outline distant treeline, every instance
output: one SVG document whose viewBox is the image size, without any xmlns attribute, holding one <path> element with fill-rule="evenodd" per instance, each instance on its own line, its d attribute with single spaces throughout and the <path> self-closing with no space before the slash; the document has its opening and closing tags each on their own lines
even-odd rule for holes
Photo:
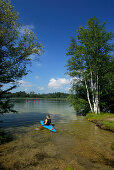
<svg viewBox="0 0 114 170">
<path fill-rule="evenodd" d="M 10 93 L 8 94 L 9 98 L 67 98 L 69 95 L 70 94 L 58 92 L 45 94 L 39 94 L 41 93 L 37 94 L 34 92 L 27 93 L 24 91 L 19 91 L 21 92 Z"/>
</svg>

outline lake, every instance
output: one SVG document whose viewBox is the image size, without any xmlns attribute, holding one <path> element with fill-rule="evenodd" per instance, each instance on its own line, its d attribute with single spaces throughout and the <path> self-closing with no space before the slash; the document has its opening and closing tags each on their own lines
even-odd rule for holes
<svg viewBox="0 0 114 170">
<path fill-rule="evenodd" d="M 33 99 L 29 100 L 22 99 L 18 99 L 16 100 L 12 100 L 12 103 L 14 103 L 14 109 L 18 111 L 18 113 L 14 114 L 15 113 L 5 114 L 2 117 L 1 115 L 1 120 L 4 122 L 0 125 L 5 128 L 10 127 L 28 126 L 32 124 L 38 123 L 41 121 L 39 120 L 44 120 L 47 114 L 50 114 L 51 116 L 52 122 L 55 123 L 59 122 L 60 123 L 67 123 L 67 122 L 72 120 L 76 120 L 76 113 L 72 107 L 65 101 L 44 100 Z"/>
<path fill-rule="evenodd" d="M 1 125 L 5 130 L 13 135 L 13 139 L 11 142 L 1 145 L 0 146 L 0 169 L 31 170 L 49 170 L 47 169 L 54 170 L 87 170 L 110 170 L 114 169 L 114 150 L 112 150 L 111 146 L 114 139 L 114 133 L 112 132 L 103 130 L 99 128 L 94 124 L 88 121 L 85 117 L 81 116 L 77 116 L 73 108 L 65 101 L 41 100 L 25 100 L 20 99 L 16 100 L 13 100 L 14 108 L 19 112 L 16 114 L 4 114 L 1 118 L 2 121 Z M 53 133 L 46 129 L 40 129 L 40 120 L 45 118 L 46 114 L 50 114 L 53 122 L 55 125 L 56 133 Z"/>
</svg>

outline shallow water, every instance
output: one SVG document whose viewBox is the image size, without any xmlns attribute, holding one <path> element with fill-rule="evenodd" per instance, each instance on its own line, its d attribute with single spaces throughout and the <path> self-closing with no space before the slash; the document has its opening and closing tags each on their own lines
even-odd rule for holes
<svg viewBox="0 0 114 170">
<path fill-rule="evenodd" d="M 19 103 L 14 104 L 17 109 L 21 109 L 21 112 L 19 111 L 20 119 L 11 116 L 10 119 L 6 115 L 3 127 L 4 126 L 7 131 L 13 133 L 14 140 L 6 144 L 0 145 L 0 157 L 1 169 L 16 169 L 35 170 L 39 169 L 54 170 L 58 169 L 63 170 L 71 166 L 74 170 L 84 170 L 88 169 L 92 170 L 96 169 L 103 170 L 110 170 L 114 169 L 114 152 L 111 148 L 112 141 L 114 141 L 114 134 L 111 132 L 103 130 L 97 127 L 92 123 L 87 121 L 85 117 L 77 116 L 74 111 L 66 102 L 48 101 L 39 101 L 39 111 L 38 108 L 38 103 L 32 103 L 32 101 L 29 103 L 23 100 L 23 107 L 19 108 Z M 56 133 L 53 133 L 45 129 L 40 130 L 39 119 L 44 118 L 46 113 L 51 113 L 52 120 L 55 124 Z M 9 123 L 5 126 L 5 121 Z M 20 103 L 22 107 L 22 102 L 20 102 Z M 34 107 L 34 109 L 31 108 Z M 23 116 L 23 118 L 20 117 Z"/>
<path fill-rule="evenodd" d="M 12 100 L 12 101 L 14 104 L 14 109 L 18 111 L 18 113 L 16 114 L 4 114 L 4 115 L 0 117 L 3 122 L 0 125 L 1 126 L 5 128 L 11 127 L 28 126 L 32 124 L 39 123 L 42 119 L 44 120 L 46 115 L 49 114 L 51 115 L 51 118 L 54 124 L 56 122 L 63 123 L 68 123 L 69 120 L 76 120 L 76 113 L 73 108 L 69 106 L 69 105 L 66 101 L 62 101 L 44 100 L 32 100 L 18 99 L 16 100 Z"/>
</svg>

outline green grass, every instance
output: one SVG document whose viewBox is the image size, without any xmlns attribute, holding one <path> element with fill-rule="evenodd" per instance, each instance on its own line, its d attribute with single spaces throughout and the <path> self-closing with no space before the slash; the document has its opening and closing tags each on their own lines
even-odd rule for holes
<svg viewBox="0 0 114 170">
<path fill-rule="evenodd" d="M 67 167 L 66 170 L 73 170 L 73 168 L 71 167 Z"/>
<path fill-rule="evenodd" d="M 113 128 L 114 130 L 114 122 L 104 121 L 103 120 L 103 125 L 109 127 Z"/>
<path fill-rule="evenodd" d="M 114 119 L 114 114 L 108 113 L 104 113 L 102 112 L 99 114 L 88 113 L 86 117 L 89 119 L 103 120 L 107 118 L 109 118 L 113 117 Z"/>
<path fill-rule="evenodd" d="M 114 132 L 114 119 L 113 121 L 114 117 L 114 114 L 108 113 L 103 113 L 97 114 L 97 115 L 92 113 L 88 113 L 86 116 L 88 120 L 95 123 L 100 127 L 103 129 L 109 130 Z"/>
</svg>

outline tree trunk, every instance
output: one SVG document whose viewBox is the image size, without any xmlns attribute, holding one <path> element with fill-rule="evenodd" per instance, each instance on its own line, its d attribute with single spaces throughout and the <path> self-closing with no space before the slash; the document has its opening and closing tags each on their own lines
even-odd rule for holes
<svg viewBox="0 0 114 170">
<path fill-rule="evenodd" d="M 97 73 L 96 82 L 94 85 L 95 93 L 94 104 L 93 102 L 94 108 L 94 113 L 96 114 L 100 113 L 99 102 L 99 94 L 98 81 L 98 75 Z"/>
<path fill-rule="evenodd" d="M 89 104 L 91 112 L 93 113 L 93 109 L 90 99 L 89 92 L 86 81 L 85 79 L 85 85 L 87 93 L 87 97 Z"/>
<path fill-rule="evenodd" d="M 93 79 L 93 75 L 92 71 L 90 72 L 91 78 L 91 85 L 92 97 L 92 102 L 94 103 L 95 98 L 94 89 Z"/>
</svg>

